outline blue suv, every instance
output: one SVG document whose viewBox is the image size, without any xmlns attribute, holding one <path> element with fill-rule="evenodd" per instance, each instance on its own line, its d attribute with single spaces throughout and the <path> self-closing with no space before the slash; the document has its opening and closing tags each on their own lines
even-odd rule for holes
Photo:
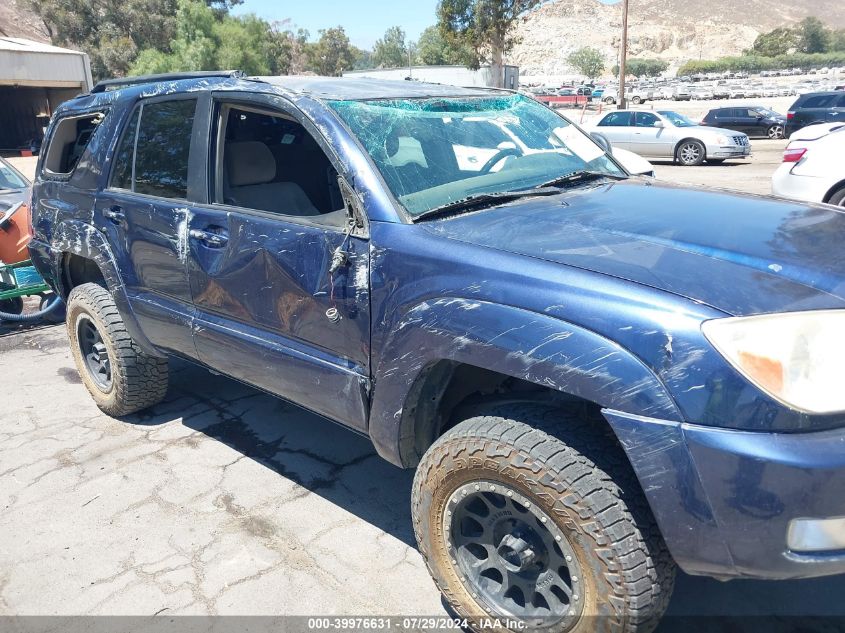
<svg viewBox="0 0 845 633">
<path fill-rule="evenodd" d="M 845 262 L 845 215 L 831 207 L 680 187 L 631 176 L 578 126 L 529 98 L 511 92 L 363 79 L 254 77 L 224 72 L 111 80 L 60 106 L 52 118 L 39 161 L 33 194 L 33 256 L 43 277 L 66 299 L 68 339 L 83 382 L 102 411 L 119 418 L 155 405 L 166 395 L 170 355 L 187 359 L 301 405 L 372 439 L 381 456 L 400 467 L 416 468 L 411 500 L 416 537 L 434 580 L 455 612 L 477 631 L 492 614 L 518 627 L 556 631 L 650 631 L 657 623 L 672 592 L 675 569 L 722 578 L 797 578 L 845 572 Z"/>
</svg>

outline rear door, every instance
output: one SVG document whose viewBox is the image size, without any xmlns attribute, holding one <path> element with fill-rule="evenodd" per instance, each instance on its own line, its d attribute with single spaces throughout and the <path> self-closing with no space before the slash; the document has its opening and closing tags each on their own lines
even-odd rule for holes
<svg viewBox="0 0 845 633">
<path fill-rule="evenodd" d="M 816 94 L 806 96 L 795 113 L 795 117 L 790 127 L 793 130 L 802 128 L 812 124 L 838 120 L 835 116 L 837 108 L 841 95 L 833 94 Z"/>
<path fill-rule="evenodd" d="M 196 311 L 194 338 L 200 360 L 206 365 L 362 431 L 367 427 L 370 343 L 369 244 L 364 227 L 350 226 L 344 200 L 354 199 L 338 178 L 339 162 L 313 126 L 291 105 L 277 96 L 224 93 L 209 103 L 211 122 L 208 129 L 209 203 L 193 207 L 189 218 L 186 251 L 191 290 Z"/>
<path fill-rule="evenodd" d="M 606 136 L 614 146 L 626 149 L 632 150 L 634 142 L 633 135 L 634 130 L 633 123 L 633 113 L 629 111 L 616 111 L 608 114 L 603 117 L 596 127 L 597 131 Z"/>
<path fill-rule="evenodd" d="M 113 155 L 109 185 L 97 198 L 94 211 L 95 225 L 105 231 L 121 271 L 131 305 L 144 332 L 153 343 L 163 348 L 195 358 L 191 327 L 193 308 L 186 267 L 187 229 L 191 183 L 191 161 L 201 157 L 196 148 L 196 112 L 198 100 L 197 95 L 176 95 L 140 101 L 126 123 Z"/>
</svg>

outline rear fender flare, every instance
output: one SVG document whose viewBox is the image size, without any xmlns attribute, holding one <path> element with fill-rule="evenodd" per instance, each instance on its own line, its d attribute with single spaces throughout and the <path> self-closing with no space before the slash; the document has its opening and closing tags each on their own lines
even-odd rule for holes
<svg viewBox="0 0 845 633">
<path fill-rule="evenodd" d="M 166 357 L 149 340 L 141 329 L 130 305 L 128 295 L 111 249 L 104 235 L 88 223 L 76 220 L 67 220 L 60 223 L 54 231 L 51 247 L 63 254 L 71 254 L 91 260 L 97 265 L 115 302 L 129 334 L 146 354 L 162 358 Z M 63 280 L 62 270 L 57 270 L 56 279 Z M 67 297 L 71 289 L 63 287 L 63 294 Z M 62 267 L 61 257 L 57 266 Z"/>
</svg>

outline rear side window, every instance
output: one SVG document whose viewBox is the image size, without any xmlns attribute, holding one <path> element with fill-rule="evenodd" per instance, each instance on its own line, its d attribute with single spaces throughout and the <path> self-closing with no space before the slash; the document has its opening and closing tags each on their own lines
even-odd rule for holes
<svg viewBox="0 0 845 633">
<path fill-rule="evenodd" d="M 59 176 L 66 176 L 72 173 L 90 142 L 97 128 L 104 118 L 104 113 L 94 113 L 81 116 L 65 117 L 56 122 L 45 155 L 43 167 L 48 174 Z"/>
<path fill-rule="evenodd" d="M 157 197 L 183 199 L 187 197 L 189 157 L 196 103 L 195 98 L 142 104 L 131 117 L 116 152 L 111 179 L 111 186 Z"/>
<path fill-rule="evenodd" d="M 600 122 L 600 126 L 632 126 L 632 114 L 629 112 L 615 112 L 610 114 L 609 114 Z"/>
<path fill-rule="evenodd" d="M 816 95 L 807 98 L 804 102 L 799 104 L 799 108 L 823 108 L 832 106 L 837 97 L 836 95 Z"/>
</svg>

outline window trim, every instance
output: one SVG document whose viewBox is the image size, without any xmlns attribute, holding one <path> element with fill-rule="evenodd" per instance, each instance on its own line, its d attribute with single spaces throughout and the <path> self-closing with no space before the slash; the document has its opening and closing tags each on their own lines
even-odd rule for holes
<svg viewBox="0 0 845 633">
<path fill-rule="evenodd" d="M 88 150 L 96 132 L 100 129 L 109 113 L 109 109 L 100 106 L 88 110 L 57 117 L 50 126 L 49 133 L 42 144 L 39 154 L 39 163 L 37 167 L 37 179 L 62 182 L 69 181 L 77 171 L 82 158 Z M 46 167 L 47 157 L 52 147 L 56 132 L 61 123 L 70 120 L 92 118 L 102 116 L 103 118 L 96 128 L 78 161 L 70 172 L 55 172 Z"/>
<path fill-rule="evenodd" d="M 242 93 L 214 93 L 211 98 L 207 149 L 209 181 L 208 185 L 208 200 L 201 205 L 222 212 L 233 212 L 261 218 L 291 223 L 343 233 L 346 229 L 345 221 L 340 226 L 319 219 L 334 215 L 338 211 L 346 212 L 346 208 L 315 216 L 291 215 L 217 202 L 218 186 L 222 187 L 222 161 L 217 160 L 221 153 L 221 147 L 225 141 L 225 127 L 228 119 L 222 113 L 233 108 L 285 119 L 298 124 L 311 136 L 337 173 L 339 177 L 350 183 L 345 168 L 332 147 L 309 122 L 305 117 L 297 117 L 295 106 L 284 107 L 270 102 L 270 98 L 255 98 L 259 97 L 273 97 L 273 95 Z M 369 222 L 362 204 L 358 204 L 358 210 L 363 216 L 365 226 L 363 235 L 355 233 L 357 237 L 369 238 L 368 228 Z M 209 142 L 214 134 L 214 143 Z M 349 189 L 354 192 L 354 186 Z"/>
<path fill-rule="evenodd" d="M 203 133 L 198 127 L 198 122 L 204 103 L 202 95 L 194 93 L 178 93 L 139 99 L 129 111 L 130 113 L 123 122 L 123 129 L 116 142 L 110 149 L 109 153 L 111 157 L 107 183 L 105 191 L 132 195 L 151 200 L 160 200 L 178 203 L 193 203 L 191 183 L 191 161 L 198 135 Z M 150 104 L 181 100 L 195 100 L 194 118 L 192 125 L 188 161 L 188 174 L 185 198 L 175 198 L 134 191 L 138 135 L 143 115 L 144 104 Z M 136 125 L 132 161 L 132 189 L 128 189 L 112 186 L 112 180 L 114 176 L 116 151 L 129 129 L 129 125 L 136 110 L 139 111 L 138 121 Z"/>
</svg>

